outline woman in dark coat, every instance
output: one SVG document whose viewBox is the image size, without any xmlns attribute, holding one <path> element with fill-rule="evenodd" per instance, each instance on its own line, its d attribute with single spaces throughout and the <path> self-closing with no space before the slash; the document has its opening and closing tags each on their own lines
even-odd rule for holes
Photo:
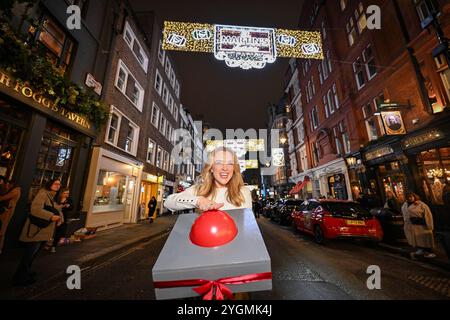
<svg viewBox="0 0 450 320">
<path fill-rule="evenodd" d="M 149 222 L 152 223 L 153 221 L 153 217 L 156 210 L 157 204 L 156 198 L 153 196 L 149 202 L 148 204 L 149 212 Z"/>
<path fill-rule="evenodd" d="M 67 187 L 62 189 L 60 189 L 56 196 L 57 202 L 61 207 L 61 209 L 63 216 L 63 221 L 56 225 L 55 235 L 54 237 L 53 244 L 51 248 L 51 252 L 54 253 L 56 252 L 56 248 L 60 240 L 66 236 L 68 216 L 68 213 L 73 210 L 73 202 L 70 196 L 70 191 Z"/>
</svg>

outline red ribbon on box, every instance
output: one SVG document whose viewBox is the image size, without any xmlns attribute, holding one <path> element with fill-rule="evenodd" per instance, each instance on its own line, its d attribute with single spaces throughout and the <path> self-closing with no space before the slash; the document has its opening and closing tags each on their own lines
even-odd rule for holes
<svg viewBox="0 0 450 320">
<path fill-rule="evenodd" d="M 192 289 L 203 297 L 203 300 L 212 300 L 213 296 L 215 296 L 217 300 L 224 300 L 224 294 L 229 299 L 233 299 L 233 292 L 225 285 L 234 285 L 245 284 L 258 281 L 268 280 L 272 279 L 272 272 L 265 272 L 267 273 L 262 273 L 246 275 L 234 277 L 223 278 L 216 280 L 206 280 L 200 279 L 169 281 L 162 281 L 154 282 L 154 287 L 160 289 L 182 287 L 197 287 Z"/>
</svg>

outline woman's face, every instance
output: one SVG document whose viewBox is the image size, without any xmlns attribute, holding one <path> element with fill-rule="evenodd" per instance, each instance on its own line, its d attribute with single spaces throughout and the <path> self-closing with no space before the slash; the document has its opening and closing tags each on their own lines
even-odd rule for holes
<svg viewBox="0 0 450 320">
<path fill-rule="evenodd" d="M 61 186 L 61 182 L 59 180 L 55 180 L 51 187 L 52 192 L 53 191 L 57 191 L 55 192 L 59 191 L 59 190 Z"/>
<path fill-rule="evenodd" d="M 234 173 L 234 156 L 230 152 L 224 151 L 220 151 L 214 154 L 213 160 L 212 171 L 215 182 L 217 187 L 225 187 L 231 179 Z"/>
<path fill-rule="evenodd" d="M 408 197 L 408 202 L 413 203 L 411 202 L 415 202 L 415 197 L 411 195 L 409 196 Z"/>
</svg>

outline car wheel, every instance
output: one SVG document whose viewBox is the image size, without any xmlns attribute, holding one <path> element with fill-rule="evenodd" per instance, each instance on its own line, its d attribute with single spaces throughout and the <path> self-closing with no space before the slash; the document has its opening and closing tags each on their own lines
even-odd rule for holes
<svg viewBox="0 0 450 320">
<path fill-rule="evenodd" d="M 325 240 L 323 232 L 320 226 L 318 225 L 317 224 L 314 228 L 314 238 L 316 242 L 316 243 L 320 244 L 324 244 Z"/>
</svg>

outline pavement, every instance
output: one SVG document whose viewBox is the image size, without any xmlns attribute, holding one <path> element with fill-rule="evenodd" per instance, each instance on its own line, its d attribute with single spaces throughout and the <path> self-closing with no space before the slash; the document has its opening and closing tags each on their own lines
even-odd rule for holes
<svg viewBox="0 0 450 320">
<path fill-rule="evenodd" d="M 96 237 L 56 248 L 57 253 L 51 253 L 43 250 L 40 252 L 33 265 L 33 269 L 38 272 L 37 282 L 31 286 L 27 287 L 12 287 L 12 278 L 22 255 L 23 249 L 17 248 L 6 250 L 0 257 L 0 299 L 25 299 L 43 288 L 48 283 L 58 278 L 68 277 L 66 271 L 69 265 L 78 265 L 83 271 L 83 267 L 102 257 L 149 240 L 169 232 L 176 221 L 177 215 L 168 215 L 159 217 L 152 223 L 126 224 L 116 228 L 103 231 L 97 232 Z"/>
</svg>

